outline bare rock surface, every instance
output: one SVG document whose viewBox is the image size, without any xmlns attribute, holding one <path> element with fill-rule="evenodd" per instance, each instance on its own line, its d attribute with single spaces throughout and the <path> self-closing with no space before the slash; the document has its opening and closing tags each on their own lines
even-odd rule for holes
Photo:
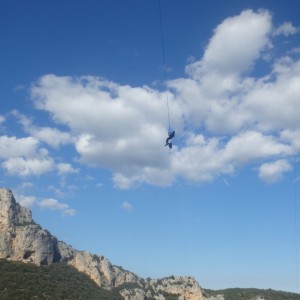
<svg viewBox="0 0 300 300">
<path fill-rule="evenodd" d="M 125 270 L 121 267 L 115 266 L 105 257 L 101 255 L 97 255 L 84 251 L 79 251 L 59 240 L 33 221 L 31 211 L 26 208 L 21 206 L 15 199 L 13 193 L 9 190 L 4 188 L 0 188 L 0 258 L 17 261 L 30 262 L 39 265 L 46 265 L 58 262 L 65 262 L 73 266 L 78 270 L 86 274 L 101 287 L 107 289 L 118 288 L 122 296 L 127 300 L 142 300 L 150 298 L 160 300 L 166 299 L 167 295 L 177 295 L 179 300 L 200 300 L 204 299 L 199 285 L 193 277 L 173 276 L 160 279 L 152 279 L 146 280 L 129 271 Z"/>
</svg>

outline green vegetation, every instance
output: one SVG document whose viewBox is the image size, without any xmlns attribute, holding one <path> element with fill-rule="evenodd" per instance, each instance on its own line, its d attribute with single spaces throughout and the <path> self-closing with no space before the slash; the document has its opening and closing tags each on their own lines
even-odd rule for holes
<svg viewBox="0 0 300 300">
<path fill-rule="evenodd" d="M 2 259 L 0 262 L 0 300 L 28 300 L 35 299 L 40 300 L 44 299 L 59 300 L 101 300 L 123 300 L 122 296 L 116 292 L 107 291 L 101 288 L 88 277 L 87 275 L 64 263 L 57 263 L 46 266 L 38 266 L 31 264 L 26 264 L 19 262 L 12 262 Z"/>
<path fill-rule="evenodd" d="M 145 292 L 150 292 L 151 296 L 149 297 L 145 297 L 145 300 L 153 300 L 157 299 L 154 297 L 157 296 L 160 294 L 162 294 L 165 298 L 165 300 L 178 300 L 179 296 L 178 294 L 173 294 L 160 290 L 156 293 L 154 291 L 152 287 L 151 286 L 147 287 L 143 285 L 141 285 L 137 283 L 123 283 L 123 284 L 115 288 L 114 291 L 118 291 L 119 292 L 125 289 L 134 291 L 134 289 L 139 289 L 144 291 Z"/>
<path fill-rule="evenodd" d="M 137 283 L 126 282 L 122 284 L 115 288 L 114 287 L 114 291 L 120 292 L 121 291 L 125 289 L 128 290 L 140 289 L 143 290 L 145 289 L 140 285 Z"/>
<path fill-rule="evenodd" d="M 161 293 L 165 298 L 165 300 L 178 300 L 180 295 L 176 294 L 166 293 L 168 292 L 161 291 Z"/>
<path fill-rule="evenodd" d="M 155 299 L 155 293 L 151 287 L 146 288 L 146 281 L 139 283 L 125 283 L 111 291 L 104 290 L 96 285 L 87 275 L 64 263 L 55 263 L 48 266 L 37 266 L 33 264 L 26 264 L 19 262 L 10 262 L 4 259 L 0 259 L 0 300 L 41 300 L 45 299 L 50 300 L 120 300 L 124 298 L 118 293 L 123 289 L 136 289 L 149 290 L 151 295 L 147 300 Z M 266 300 L 300 300 L 300 294 L 289 293 L 281 291 L 254 289 L 246 289 L 234 288 L 236 289 L 215 290 L 203 289 L 205 297 L 216 296 L 222 294 L 226 300 L 249 300 L 259 296 Z M 166 298 L 166 300 L 178 300 L 178 295 L 160 291 Z"/>
<path fill-rule="evenodd" d="M 203 289 L 203 294 L 204 292 L 205 297 L 221 295 L 221 294 L 224 295 L 225 300 L 249 300 L 259 296 L 263 297 L 263 299 L 268 300 L 300 300 L 300 294 L 296 294 L 287 292 L 279 291 L 275 291 L 270 289 L 266 290 L 258 289 L 249 289 L 233 288 L 231 289 L 220 290 L 212 291 L 214 290 Z"/>
</svg>

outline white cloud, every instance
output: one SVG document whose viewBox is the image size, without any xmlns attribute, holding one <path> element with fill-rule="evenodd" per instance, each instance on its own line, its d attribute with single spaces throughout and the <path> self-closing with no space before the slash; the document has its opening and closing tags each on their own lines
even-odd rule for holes
<svg viewBox="0 0 300 300">
<path fill-rule="evenodd" d="M 281 142 L 274 137 L 269 135 L 267 136 L 259 132 L 252 131 L 248 131 L 240 134 L 232 138 L 226 145 L 223 154 L 226 159 L 236 163 L 235 164 L 243 164 L 254 161 L 260 159 L 269 158 L 275 156 L 286 156 L 293 153 L 292 147 Z"/>
<path fill-rule="evenodd" d="M 5 116 L 1 115 L 0 116 L 0 125 L 6 120 Z"/>
<path fill-rule="evenodd" d="M 295 54 L 300 54 L 300 47 L 296 47 L 292 49 L 291 48 L 290 53 Z"/>
<path fill-rule="evenodd" d="M 176 90 L 176 101 L 181 103 L 185 120 L 196 129 L 200 129 L 204 127 L 212 133 L 221 134 L 234 134 L 244 130 L 253 129 L 261 131 L 272 131 L 299 125 L 298 111 L 300 110 L 300 60 L 295 60 L 290 57 L 278 58 L 271 67 L 271 72 L 264 77 L 256 78 L 240 73 L 255 63 L 256 58 L 263 55 L 262 51 L 271 43 L 270 36 L 271 21 L 269 12 L 257 13 L 248 11 L 227 20 L 218 26 L 204 54 L 202 59 L 188 66 L 187 70 L 191 78 L 182 78 L 171 81 L 169 85 Z M 246 40 L 248 39 L 247 29 L 243 25 L 248 18 L 253 19 L 253 24 L 250 41 L 254 44 L 247 58 L 243 56 L 243 47 L 249 43 L 238 36 L 244 30 Z M 218 51 L 213 51 L 215 47 L 229 47 L 228 54 L 232 46 L 236 52 L 241 52 L 241 54 L 232 54 L 232 58 L 224 57 L 225 53 L 218 56 Z M 223 65 L 228 62 L 232 65 L 230 59 L 234 60 L 236 56 L 245 62 L 233 70 Z M 231 39 L 240 41 L 238 46 L 231 43 Z M 224 42 L 228 31 L 230 32 L 228 42 Z M 262 29 L 256 28 L 256 24 L 263 24 Z M 215 55 L 208 55 L 212 50 Z"/>
<path fill-rule="evenodd" d="M 72 139 L 70 134 L 65 132 L 62 132 L 55 128 L 44 127 L 38 128 L 39 127 L 35 127 L 30 129 L 29 133 L 41 141 L 45 142 L 51 146 L 55 148 L 57 148 L 61 145 L 67 144 L 71 143 Z"/>
<path fill-rule="evenodd" d="M 58 171 L 59 174 L 62 175 L 70 174 L 74 173 L 78 173 L 79 171 L 78 169 L 74 169 L 70 164 L 66 163 L 58 163 L 56 167 L 57 167 Z"/>
<path fill-rule="evenodd" d="M 29 208 L 31 208 L 33 205 L 37 203 L 37 200 L 35 196 L 28 196 L 20 195 L 16 195 L 16 198 L 19 203 L 23 206 Z"/>
<path fill-rule="evenodd" d="M 280 136 L 281 140 L 286 143 L 290 144 L 295 154 L 300 151 L 300 127 L 298 130 L 288 129 L 281 131 Z"/>
<path fill-rule="evenodd" d="M 59 163 L 55 168 L 55 162 L 50 156 L 49 152 L 45 148 L 41 148 L 39 140 L 37 137 L 39 134 L 36 134 L 36 138 L 31 136 L 20 138 L 13 136 L 5 136 L 7 135 L 0 136 L 0 158 L 2 162 L 0 160 L 0 166 L 9 174 L 23 177 L 33 175 L 38 176 L 51 171 L 56 168 L 59 174 L 76 173 L 79 171 L 73 168 L 70 164 L 64 163 Z M 22 121 L 23 127 L 31 127 L 31 121 L 23 115 L 18 113 L 16 110 L 12 114 L 23 120 Z M 53 145 L 58 145 L 53 135 Z M 41 128 L 40 134 L 44 133 L 45 128 Z M 56 131 L 49 130 L 55 135 Z M 51 138 L 51 134 L 47 137 Z M 38 132 L 39 129 L 35 128 Z"/>
<path fill-rule="evenodd" d="M 25 189 L 34 187 L 34 184 L 31 182 L 22 182 L 21 187 L 20 185 L 20 189 Z"/>
<path fill-rule="evenodd" d="M 289 22 L 284 22 L 284 23 L 279 26 L 279 27 L 274 30 L 273 35 L 275 36 L 282 35 L 287 36 L 297 34 L 295 33 L 299 32 L 299 28 L 295 27 Z"/>
<path fill-rule="evenodd" d="M 38 176 L 53 170 L 54 166 L 54 161 L 50 158 L 45 157 L 35 158 L 30 158 L 26 159 L 21 157 L 12 157 L 3 162 L 1 165 L 10 175 L 27 176 L 34 175 Z"/>
<path fill-rule="evenodd" d="M 61 131 L 56 128 L 46 127 L 41 127 L 35 126 L 33 125 L 31 120 L 24 115 L 15 110 L 11 113 L 16 117 L 17 117 L 19 121 L 22 125 L 25 131 L 35 138 L 42 142 L 44 142 L 51 146 L 55 148 L 57 148 L 61 145 L 69 144 L 72 142 L 72 138 L 70 133 Z"/>
<path fill-rule="evenodd" d="M 161 127 L 164 125 L 165 110 L 159 93 L 146 87 L 140 88 L 134 88 L 127 86 L 120 86 L 100 78 L 90 77 L 73 78 L 69 77 L 59 77 L 52 75 L 48 75 L 41 78 L 37 85 L 32 88 L 32 95 L 38 108 L 46 110 L 53 113 L 54 120 L 67 125 L 74 131 L 82 134 L 88 132 L 93 132 L 96 136 L 100 136 L 104 139 L 116 138 L 120 136 L 125 135 L 132 130 L 135 134 L 141 125 L 148 125 L 150 120 L 152 126 L 153 116 Z M 107 126 L 108 124 L 115 125 L 110 127 Z"/>
<path fill-rule="evenodd" d="M 38 175 L 51 171 L 53 168 L 54 163 L 52 159 L 48 156 L 47 150 L 42 148 L 38 149 L 39 144 L 38 140 L 32 137 L 20 138 L 4 136 L 0 136 L 0 158 L 5 159 L 0 165 L 8 172 L 8 174 L 21 176 Z"/>
<path fill-rule="evenodd" d="M 126 201 L 122 203 L 122 208 L 126 211 L 130 213 L 131 212 L 133 208 L 132 204 L 130 204 L 130 203 Z"/>
<path fill-rule="evenodd" d="M 62 198 L 66 196 L 66 189 L 65 185 L 63 190 L 51 185 L 51 186 L 48 187 L 48 190 L 54 193 L 55 196 L 59 198 Z"/>
<path fill-rule="evenodd" d="M 176 152 L 172 158 L 172 168 L 170 171 L 175 174 L 196 182 L 212 181 L 215 177 L 222 175 L 230 174 L 234 173 L 237 168 L 246 164 L 271 157 L 283 156 L 291 154 L 292 150 L 291 146 L 283 144 L 271 136 L 265 136 L 258 132 L 249 131 L 251 132 L 245 132 L 233 137 L 225 143 L 216 138 L 211 138 L 207 140 L 203 140 L 203 136 L 194 138 L 200 141 L 198 144 L 187 146 Z"/>
<path fill-rule="evenodd" d="M 186 120 L 197 129 L 204 125 L 211 131 L 218 133 L 231 133 L 236 132 L 248 126 L 251 121 L 253 116 L 246 108 L 243 99 L 247 93 L 255 88 L 256 83 L 255 78 L 244 76 L 252 70 L 257 60 L 265 55 L 265 51 L 271 47 L 272 43 L 270 37 L 272 27 L 271 14 L 267 11 L 263 11 L 255 12 L 251 10 L 247 10 L 236 16 L 225 19 L 215 30 L 214 34 L 210 40 L 201 59 L 190 64 L 186 67 L 186 71 L 190 77 L 189 79 L 183 78 L 177 79 L 170 82 L 169 86 L 175 89 L 176 93 L 176 99 L 181 105 Z"/>
<path fill-rule="evenodd" d="M 174 173 L 171 165 L 171 161 L 169 160 L 169 166 L 167 167 L 161 166 L 163 167 L 149 167 L 147 166 L 143 168 L 137 168 L 135 171 L 131 170 L 125 170 L 121 173 L 117 172 L 113 174 L 113 182 L 115 187 L 122 189 L 128 189 L 140 183 L 146 183 L 159 186 L 167 186 L 171 184 L 175 178 L 175 174 Z M 170 155 L 170 159 L 172 158 Z"/>
<path fill-rule="evenodd" d="M 275 78 L 274 80 L 268 79 L 258 80 L 254 85 L 252 90 L 248 92 L 244 99 L 243 109 L 248 111 L 252 124 L 256 124 L 256 127 L 262 130 L 267 131 L 278 130 L 286 128 L 294 128 L 299 126 L 299 118 L 300 102 L 299 98 L 300 92 L 300 61 L 295 61 L 287 56 L 276 61 L 272 71 Z"/>
<path fill-rule="evenodd" d="M 229 161 L 224 160 L 224 156 L 222 154 L 222 149 L 218 139 L 216 138 L 210 138 L 202 144 L 187 146 L 183 148 L 176 152 L 172 158 L 172 167 L 173 171 L 177 176 L 185 178 L 192 181 L 199 182 L 204 182 L 213 180 L 217 176 L 221 174 L 229 174 L 233 172 L 233 168 Z"/>
<path fill-rule="evenodd" d="M 215 30 L 213 36 L 210 40 L 202 59 L 187 66 L 187 72 L 194 78 L 203 80 L 203 76 L 207 80 L 206 84 L 211 84 L 210 80 L 215 80 L 220 81 L 224 79 L 213 76 L 215 73 L 224 74 L 240 74 L 249 69 L 253 64 L 255 60 L 259 58 L 261 52 L 270 46 L 270 41 L 268 36 L 271 31 L 271 14 L 267 11 L 260 11 L 257 13 L 251 10 L 245 10 L 240 15 L 228 18 L 221 23 Z M 228 88 L 225 83 L 224 88 Z"/>
<path fill-rule="evenodd" d="M 0 136 L 0 158 L 5 158 L 3 159 L 14 157 L 21 157 L 19 156 L 31 157 L 35 156 L 39 143 L 38 140 L 32 137 L 21 138 L 11 137 L 4 135 L 5 136 Z"/>
<path fill-rule="evenodd" d="M 226 19 L 216 28 L 205 50 L 203 57 L 190 63 L 185 69 L 190 78 L 179 78 L 168 82 L 169 92 L 161 92 L 146 86 L 138 87 L 117 84 L 98 77 L 61 77 L 53 75 L 45 75 L 31 88 L 31 95 L 37 108 L 49 112 L 56 124 L 67 126 L 72 134 L 76 151 L 80 156 L 79 162 L 108 169 L 113 172 L 113 181 L 116 187 L 125 189 L 139 183 L 145 183 L 159 185 L 170 185 L 178 178 L 199 182 L 214 180 L 216 177 L 234 173 L 243 165 L 274 159 L 283 160 L 298 153 L 300 147 L 291 134 L 299 131 L 300 91 L 300 61 L 287 56 L 263 62 L 269 64 L 270 72 L 261 77 L 253 76 L 257 61 L 267 56 L 272 45 L 272 14 L 264 9 L 257 12 L 246 10 L 237 15 Z M 166 104 L 168 94 L 172 124 L 176 132 L 176 141 L 171 152 L 164 147 L 168 126 Z M 292 34 L 292 28 L 286 25 L 281 28 L 281 34 Z M 66 171 L 75 171 L 70 165 L 65 165 Z M 43 139 L 35 134 L 38 139 Z"/>
<path fill-rule="evenodd" d="M 39 206 L 43 209 L 57 210 L 61 211 L 63 215 L 67 215 L 72 216 L 76 214 L 76 211 L 73 209 L 67 204 L 62 203 L 57 200 L 52 198 L 48 198 L 48 199 L 41 200 L 39 203 Z"/>
<path fill-rule="evenodd" d="M 135 183 L 136 182 L 140 181 L 140 180 L 139 176 L 131 176 L 131 177 L 124 175 L 120 173 L 115 173 L 113 176 L 113 180 L 115 187 L 117 187 L 121 189 L 128 189 L 132 187 Z"/>
<path fill-rule="evenodd" d="M 292 166 L 290 164 L 287 160 L 282 159 L 271 163 L 265 163 L 260 166 L 259 171 L 259 177 L 264 181 L 268 183 L 273 183 L 278 181 L 282 179 L 283 175 L 283 173 L 288 172 L 292 170 Z"/>
<path fill-rule="evenodd" d="M 46 210 L 53 210 L 61 212 L 63 216 L 65 215 L 69 216 L 73 216 L 77 213 L 76 210 L 72 209 L 68 204 L 62 203 L 57 200 L 53 198 L 49 198 L 41 200 L 34 196 L 27 196 L 16 192 L 15 195 L 16 195 L 16 199 L 20 204 L 21 205 L 30 209 L 31 208 L 35 205 L 38 205 L 41 209 Z"/>
<path fill-rule="evenodd" d="M 33 88 L 32 94 L 38 107 L 51 111 L 55 120 L 69 126 L 72 131 L 77 134 L 75 146 L 80 156 L 80 161 L 87 164 L 105 167 L 111 169 L 117 173 L 121 171 L 127 175 L 132 174 L 146 167 L 157 167 L 166 166 L 168 162 L 168 155 L 163 146 L 166 138 L 167 115 L 165 94 L 160 93 L 147 87 L 139 88 L 132 88 L 128 86 L 119 86 L 98 78 L 86 77 L 74 79 L 67 77 L 60 78 L 52 75 L 42 77 L 38 85 Z"/>
</svg>

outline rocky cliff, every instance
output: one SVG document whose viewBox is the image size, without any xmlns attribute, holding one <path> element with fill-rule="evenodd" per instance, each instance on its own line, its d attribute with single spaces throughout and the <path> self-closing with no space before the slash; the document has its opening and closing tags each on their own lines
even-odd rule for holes
<svg viewBox="0 0 300 300">
<path fill-rule="evenodd" d="M 53 263 L 64 261 L 73 266 L 80 271 L 85 273 L 102 288 L 109 289 L 116 288 L 126 300 L 143 300 L 148 298 L 163 300 L 169 295 L 177 295 L 179 300 L 202 300 L 203 298 L 201 289 L 198 283 L 191 277 L 173 276 L 161 279 L 150 279 L 146 280 L 129 271 L 124 270 L 123 268 L 112 265 L 108 259 L 104 256 L 94 255 L 84 251 L 79 251 L 59 240 L 33 221 L 31 211 L 17 203 L 11 191 L 0 187 L 0 258 L 4 258 L 10 260 L 29 262 L 39 265 L 47 265 Z"/>
</svg>

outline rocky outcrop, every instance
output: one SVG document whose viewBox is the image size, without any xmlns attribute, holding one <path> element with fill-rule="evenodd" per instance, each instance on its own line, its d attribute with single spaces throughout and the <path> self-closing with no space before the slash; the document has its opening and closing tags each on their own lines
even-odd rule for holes
<svg viewBox="0 0 300 300">
<path fill-rule="evenodd" d="M 224 295 L 222 294 L 219 295 L 206 297 L 203 298 L 206 300 L 225 300 Z"/>
<path fill-rule="evenodd" d="M 31 212 L 26 208 L 22 207 L 19 203 L 16 203 L 12 193 L 6 189 L 0 189 L 0 258 L 5 258 L 13 260 L 17 260 L 27 262 L 32 262 L 38 265 L 43 265 L 51 263 L 54 261 L 54 250 L 53 246 L 55 238 L 52 237 L 49 232 L 42 230 L 40 226 L 34 223 L 31 216 Z"/>
<path fill-rule="evenodd" d="M 134 284 L 120 285 L 124 287 L 120 292 L 125 300 L 154 299 L 163 300 L 173 295 L 172 299 L 175 299 L 175 297 L 180 300 L 195 300 L 204 299 L 199 285 L 193 277 L 173 276 L 159 279 L 146 279 L 148 280 L 141 279 L 138 283 Z"/>
<path fill-rule="evenodd" d="M 0 258 L 4 258 L 10 260 L 29 262 L 39 265 L 46 265 L 58 262 L 65 262 L 73 266 L 78 270 L 85 273 L 101 287 L 108 289 L 117 288 L 123 297 L 127 300 L 142 300 L 151 298 L 163 300 L 169 295 L 177 295 L 179 300 L 203 300 L 201 288 L 194 278 L 190 277 L 171 277 L 155 280 L 153 279 L 145 280 L 135 274 L 120 267 L 112 265 L 106 257 L 89 253 L 85 251 L 79 251 L 61 241 L 59 241 L 46 230 L 44 230 L 32 220 L 32 216 L 30 210 L 17 203 L 11 191 L 0 187 Z"/>
<path fill-rule="evenodd" d="M 151 286 L 154 286 L 157 291 L 162 291 L 165 293 L 173 295 L 178 295 L 184 298 L 181 299 L 188 300 L 194 300 L 199 299 L 199 286 L 195 279 L 192 277 L 174 276 L 173 276 L 161 279 L 150 280 Z"/>
</svg>

